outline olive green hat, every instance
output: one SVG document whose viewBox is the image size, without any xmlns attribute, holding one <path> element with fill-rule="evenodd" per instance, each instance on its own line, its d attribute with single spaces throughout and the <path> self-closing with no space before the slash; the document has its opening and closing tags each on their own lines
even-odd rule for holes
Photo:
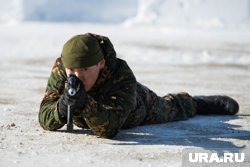
<svg viewBox="0 0 250 167">
<path fill-rule="evenodd" d="M 77 35 L 68 40 L 64 45 L 62 51 L 62 56 L 61 54 L 62 61 L 65 67 L 68 68 L 72 69 L 77 68 L 82 68 L 89 67 L 95 65 L 104 58 L 101 48 L 97 40 L 88 33 L 81 35 Z"/>
</svg>

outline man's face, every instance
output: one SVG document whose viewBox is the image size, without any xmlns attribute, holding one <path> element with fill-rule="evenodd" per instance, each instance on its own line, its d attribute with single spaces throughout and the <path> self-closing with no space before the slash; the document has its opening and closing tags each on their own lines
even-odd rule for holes
<svg viewBox="0 0 250 167">
<path fill-rule="evenodd" d="M 80 68 L 70 69 L 66 68 L 66 73 L 68 77 L 71 74 L 73 74 L 77 76 L 82 82 L 85 88 L 85 91 L 89 91 L 94 85 L 99 75 L 101 69 L 103 69 L 105 65 L 105 60 L 103 59 L 96 65 L 91 66 L 86 68 Z"/>
</svg>

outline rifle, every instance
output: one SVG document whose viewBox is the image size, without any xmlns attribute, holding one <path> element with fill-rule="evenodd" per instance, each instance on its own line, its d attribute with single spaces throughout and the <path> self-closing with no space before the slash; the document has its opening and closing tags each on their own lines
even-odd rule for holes
<svg viewBox="0 0 250 167">
<path fill-rule="evenodd" d="M 77 93 L 77 89 L 78 85 L 77 84 L 76 76 L 71 74 L 67 79 L 68 85 L 68 94 L 73 97 Z M 73 116 L 71 111 L 71 107 L 69 104 L 67 107 L 67 131 L 72 132 L 73 130 Z"/>
</svg>

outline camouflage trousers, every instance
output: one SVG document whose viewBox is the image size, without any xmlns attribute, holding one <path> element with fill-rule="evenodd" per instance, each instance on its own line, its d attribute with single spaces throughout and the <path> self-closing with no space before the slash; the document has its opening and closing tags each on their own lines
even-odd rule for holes
<svg viewBox="0 0 250 167">
<path fill-rule="evenodd" d="M 184 120 L 189 117 L 193 117 L 196 113 L 196 103 L 193 101 L 191 96 L 188 93 L 169 94 L 163 97 L 158 96 L 152 91 L 138 82 L 137 87 L 137 105 L 136 109 L 131 112 L 122 127 L 122 129 L 132 128 L 132 127 L 149 124 L 155 124 L 164 123 L 172 121 Z M 74 118 L 74 124 L 80 127 L 85 128 L 89 128 L 85 121 L 82 117 L 79 118 Z"/>
<path fill-rule="evenodd" d="M 188 118 L 189 117 L 193 117 L 196 113 L 196 103 L 193 101 L 191 96 L 187 93 L 183 92 L 184 93 L 171 94 L 161 97 L 156 95 L 156 93 L 155 93 L 146 87 L 139 83 L 138 82 L 137 91 L 137 106 L 136 110 L 132 111 L 125 122 L 122 128 L 129 128 L 141 125 L 150 124 L 155 124 L 164 123 L 172 121 L 184 120 Z"/>
</svg>

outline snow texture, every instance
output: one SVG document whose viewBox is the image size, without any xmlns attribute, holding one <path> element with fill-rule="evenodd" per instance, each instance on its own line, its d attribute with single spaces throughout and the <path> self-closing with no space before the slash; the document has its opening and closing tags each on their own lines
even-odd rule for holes
<svg viewBox="0 0 250 167">
<path fill-rule="evenodd" d="M 69 1 L 63 0 L 12 0 L 6 1 L 0 0 L 0 93 L 0 167 L 11 166 L 53 166 L 57 167 L 68 166 L 133 166 L 137 167 L 154 166 L 182 166 L 183 150 L 197 148 L 214 151 L 219 148 L 222 153 L 232 150 L 249 152 L 250 148 L 250 103 L 250 55 L 249 0 L 142 0 L 138 1 L 130 0 L 117 1 L 113 0 L 73 0 Z M 66 133 L 65 127 L 55 132 L 44 131 L 39 125 L 37 117 L 40 103 L 42 99 L 50 72 L 55 59 L 60 56 L 63 43 L 74 35 L 86 32 L 91 32 L 108 36 L 114 44 L 118 57 L 126 60 L 133 71 L 138 81 L 144 84 L 161 96 L 166 94 L 185 91 L 193 95 L 203 95 L 226 94 L 236 99 L 240 105 L 240 113 L 235 116 L 197 116 L 188 120 L 155 125 L 137 127 L 132 129 L 123 130 L 112 140 L 98 138 L 89 130 L 75 129 L 74 133 Z M 246 162 L 235 166 L 249 166 L 250 159 L 248 153 Z"/>
<path fill-rule="evenodd" d="M 250 147 L 249 115 L 250 107 L 249 103 L 250 81 L 250 65 L 243 60 L 248 61 L 249 54 L 241 48 L 249 49 L 249 38 L 245 37 L 250 33 L 223 32 L 175 30 L 162 31 L 158 29 L 136 28 L 125 28 L 121 26 L 79 24 L 24 23 L 15 25 L 5 25 L 0 27 L 0 51 L 1 55 L 0 70 L 1 81 L 0 86 L 0 109 L 1 113 L 0 122 L 0 166 L 53 166 L 57 167 L 66 166 L 134 166 L 138 167 L 151 166 L 181 166 L 184 149 L 193 149 L 198 148 L 213 151 L 219 148 L 222 153 L 232 150 L 241 151 L 248 151 Z M 236 99 L 240 105 L 240 113 L 236 116 L 200 116 L 184 121 L 155 125 L 139 127 L 127 130 L 121 130 L 113 140 L 102 139 L 95 136 L 89 130 L 75 129 L 74 133 L 66 133 L 65 127 L 55 132 L 44 131 L 40 126 L 37 118 L 39 107 L 52 66 L 56 58 L 60 56 L 61 49 L 64 42 L 73 35 L 89 31 L 106 35 L 113 41 L 118 57 L 125 59 L 135 74 L 138 81 L 146 85 L 160 95 L 184 91 L 188 92 L 192 95 L 226 94 Z M 209 58 L 208 54 L 214 56 L 217 52 L 226 59 L 232 54 L 243 56 L 242 63 L 233 60 L 227 61 L 214 58 Z M 187 46 L 185 40 L 187 34 L 191 34 Z M 234 45 L 229 48 L 227 42 L 231 41 Z M 250 166 L 246 161 L 242 166 Z M 208 40 L 199 40 L 201 37 Z M 207 39 L 208 34 L 211 38 Z"/>
</svg>

